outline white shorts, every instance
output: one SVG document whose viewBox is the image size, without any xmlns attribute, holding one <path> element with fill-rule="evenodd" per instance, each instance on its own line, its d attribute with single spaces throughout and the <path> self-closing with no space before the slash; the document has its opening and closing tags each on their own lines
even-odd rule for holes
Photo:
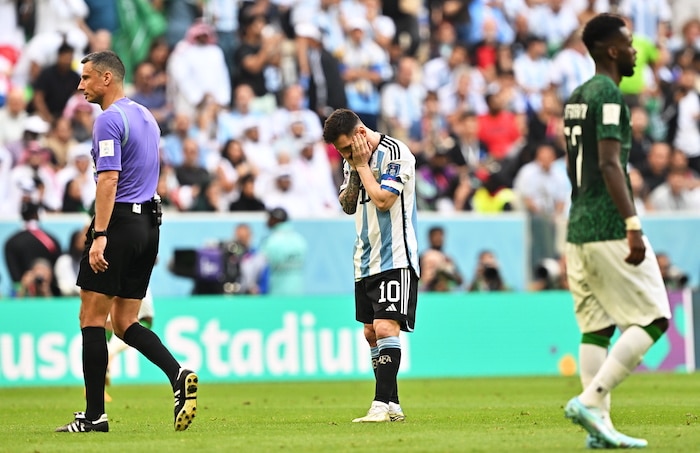
<svg viewBox="0 0 700 453">
<path fill-rule="evenodd" d="M 658 265 L 655 254 L 647 238 L 643 237 L 646 248 L 645 260 L 636 267 L 623 261 L 629 253 L 629 247 L 626 239 L 578 244 L 567 243 L 565 247 L 567 275 L 570 290 L 574 299 L 574 307 L 577 323 L 582 333 L 594 332 L 610 326 L 615 325 L 623 329 L 631 325 L 647 326 L 657 318 L 672 318 L 666 289 Z"/>
<path fill-rule="evenodd" d="M 154 312 L 153 297 L 149 286 L 143 299 L 142 299 L 140 307 L 137 318 L 141 320 L 145 318 L 154 318 Z"/>
</svg>

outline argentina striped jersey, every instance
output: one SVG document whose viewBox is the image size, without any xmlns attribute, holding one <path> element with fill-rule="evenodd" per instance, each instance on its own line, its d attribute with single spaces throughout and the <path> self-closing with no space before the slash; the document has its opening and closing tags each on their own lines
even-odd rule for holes
<svg viewBox="0 0 700 453">
<path fill-rule="evenodd" d="M 419 275 L 419 271 L 416 234 L 417 212 L 415 193 L 415 158 L 406 145 L 400 141 L 383 134 L 378 145 L 371 158 L 369 164 L 373 174 L 383 189 L 399 196 L 388 211 L 380 211 L 361 185 L 355 217 L 356 237 L 354 248 L 354 275 L 357 280 L 392 269 L 411 268 Z M 346 161 L 344 168 L 345 179 L 341 187 L 341 191 L 347 186 L 350 174 L 350 168 Z"/>
</svg>

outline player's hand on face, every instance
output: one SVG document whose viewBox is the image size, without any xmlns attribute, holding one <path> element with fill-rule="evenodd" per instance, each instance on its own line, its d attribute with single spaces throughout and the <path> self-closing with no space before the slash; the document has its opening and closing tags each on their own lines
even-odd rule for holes
<svg viewBox="0 0 700 453">
<path fill-rule="evenodd" d="M 352 151 L 350 150 L 345 151 L 341 150 L 336 147 L 336 149 L 338 152 L 343 158 L 350 166 L 352 170 L 355 170 L 355 166 L 352 157 Z"/>
<path fill-rule="evenodd" d="M 645 257 L 646 247 L 644 242 L 642 238 L 642 234 L 641 230 L 627 230 L 627 239 L 630 250 L 629 255 L 624 259 L 628 263 L 637 266 L 643 261 Z"/>
<path fill-rule="evenodd" d="M 358 130 L 353 137 L 352 148 L 352 158 L 354 162 L 355 167 L 362 166 L 366 166 L 369 162 L 371 155 L 371 151 L 368 144 L 365 136 L 363 136 Z"/>
<path fill-rule="evenodd" d="M 104 253 L 106 246 L 107 242 L 107 238 L 105 236 L 101 236 L 94 239 L 91 245 L 89 253 L 89 263 L 92 270 L 96 273 L 101 272 L 105 272 L 108 268 L 108 263 L 104 257 Z"/>
</svg>

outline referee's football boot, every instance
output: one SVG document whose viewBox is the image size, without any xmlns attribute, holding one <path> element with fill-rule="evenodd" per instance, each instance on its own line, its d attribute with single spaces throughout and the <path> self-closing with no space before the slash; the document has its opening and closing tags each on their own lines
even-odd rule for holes
<svg viewBox="0 0 700 453">
<path fill-rule="evenodd" d="M 198 376 L 193 371 L 181 368 L 175 383 L 174 390 L 174 426 L 176 431 L 183 431 L 187 429 L 192 422 L 196 414 L 198 381 Z"/>
<path fill-rule="evenodd" d="M 386 403 L 378 401 L 373 401 L 371 406 L 366 415 L 363 417 L 353 419 L 352 422 L 356 423 L 373 422 L 387 422 L 391 421 L 389 413 L 389 405 Z"/>
<path fill-rule="evenodd" d="M 108 419 L 107 414 L 103 414 L 96 420 L 92 421 L 85 419 L 85 412 L 75 412 L 74 415 L 75 416 L 74 420 L 67 424 L 59 427 L 55 429 L 55 432 L 70 432 L 74 433 L 91 432 L 108 432 L 109 430 Z"/>
<path fill-rule="evenodd" d="M 394 422 L 399 421 L 405 421 L 405 416 L 399 403 L 389 402 L 389 415 L 390 421 Z"/>
</svg>

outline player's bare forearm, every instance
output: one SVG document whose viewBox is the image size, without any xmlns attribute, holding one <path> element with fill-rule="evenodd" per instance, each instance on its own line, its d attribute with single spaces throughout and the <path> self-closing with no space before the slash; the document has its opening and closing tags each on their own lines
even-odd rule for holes
<svg viewBox="0 0 700 453">
<path fill-rule="evenodd" d="M 381 185 L 377 182 L 368 166 L 366 165 L 356 167 L 362 183 L 368 195 L 377 208 L 381 211 L 385 211 L 391 208 L 394 202 L 398 197 L 394 194 L 381 188 Z"/>
<path fill-rule="evenodd" d="M 623 219 L 636 215 L 634 205 L 629 195 L 623 171 L 619 163 L 602 164 L 600 167 L 601 172 L 609 194 Z"/>
<path fill-rule="evenodd" d="M 354 214 L 356 211 L 360 187 L 360 178 L 357 171 L 351 171 L 347 186 L 339 195 L 339 201 L 343 210 L 347 214 Z"/>
</svg>

